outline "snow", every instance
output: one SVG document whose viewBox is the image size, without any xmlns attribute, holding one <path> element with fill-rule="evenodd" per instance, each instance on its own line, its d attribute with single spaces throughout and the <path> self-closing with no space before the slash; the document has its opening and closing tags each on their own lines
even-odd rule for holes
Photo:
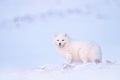
<svg viewBox="0 0 120 80">
<path fill-rule="evenodd" d="M 119 74 L 120 74 L 120 37 L 119 38 L 120 32 L 120 1 L 118 0 L 0 0 L 0 56 L 0 80 L 56 80 L 110 80 L 120 80 Z M 53 43 L 53 38 L 55 34 L 61 32 L 66 32 L 72 39 L 85 40 L 95 41 L 97 43 L 101 46 L 103 55 L 102 55 L 104 63 L 99 64 L 94 64 L 90 63 L 86 64 L 81 64 L 63 65 L 65 60 L 55 49 Z M 104 62 L 109 59 L 108 63 Z M 109 63 L 110 60 L 113 63 Z"/>
<path fill-rule="evenodd" d="M 67 65 L 66 67 L 63 65 L 47 65 L 41 66 L 37 68 L 34 69 L 21 72 L 14 72 L 16 71 L 12 72 L 7 72 L 2 74 L 2 79 L 0 76 L 0 80 L 115 80 L 113 79 L 118 80 L 120 79 L 119 72 L 120 74 L 120 64 L 107 64 L 109 63 L 95 64 L 89 63 L 87 64 L 83 64 L 75 65 L 77 64 L 73 65 L 74 64 L 70 65 Z"/>
<path fill-rule="evenodd" d="M 114 79 L 118 80 L 120 78 L 118 74 L 119 74 L 120 70 L 115 70 L 120 68 L 117 66 L 119 65 L 109 65 L 101 64 L 103 65 L 90 64 L 86 64 L 84 65 L 80 65 L 76 66 L 73 68 L 68 70 L 64 70 L 60 71 L 61 70 L 55 70 L 54 72 L 54 70 L 45 72 L 35 71 L 31 73 L 28 74 L 31 74 L 26 76 L 32 76 L 27 80 L 31 79 L 31 80 L 36 78 L 36 80 L 42 79 L 45 80 L 49 80 L 47 79 L 52 80 L 62 80 L 60 79 L 65 80 L 102 80 L 100 79 L 104 80 L 108 79 L 109 80 L 114 80 Z M 39 75 L 39 77 L 37 76 L 35 75 Z"/>
</svg>

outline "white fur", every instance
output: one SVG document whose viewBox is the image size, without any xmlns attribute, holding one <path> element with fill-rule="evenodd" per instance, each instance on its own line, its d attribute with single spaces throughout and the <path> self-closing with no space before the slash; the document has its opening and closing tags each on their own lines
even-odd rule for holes
<svg viewBox="0 0 120 80">
<path fill-rule="evenodd" d="M 66 63 L 69 64 L 73 62 L 74 60 L 76 61 L 80 61 L 80 62 L 82 61 L 83 63 L 92 62 L 98 63 L 101 62 L 101 51 L 100 47 L 96 44 L 88 41 L 89 42 L 81 41 L 70 41 L 70 40 L 66 34 L 59 34 L 55 36 L 54 39 L 54 43 L 59 52 L 63 54 L 66 58 Z"/>
</svg>

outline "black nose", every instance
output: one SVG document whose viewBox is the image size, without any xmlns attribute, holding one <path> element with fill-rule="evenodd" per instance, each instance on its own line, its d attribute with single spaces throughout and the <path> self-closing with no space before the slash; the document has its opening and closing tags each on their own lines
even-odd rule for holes
<svg viewBox="0 0 120 80">
<path fill-rule="evenodd" d="M 61 45 L 61 43 L 58 44 Z"/>
</svg>

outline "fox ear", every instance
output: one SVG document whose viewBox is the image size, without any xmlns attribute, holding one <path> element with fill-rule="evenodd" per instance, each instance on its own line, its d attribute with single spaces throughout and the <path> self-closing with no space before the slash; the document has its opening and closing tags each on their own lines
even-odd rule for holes
<svg viewBox="0 0 120 80">
<path fill-rule="evenodd" d="M 55 34 L 54 37 L 57 37 L 57 34 Z"/>
<path fill-rule="evenodd" d="M 67 35 L 68 34 L 64 33 L 64 36 L 67 37 Z"/>
</svg>

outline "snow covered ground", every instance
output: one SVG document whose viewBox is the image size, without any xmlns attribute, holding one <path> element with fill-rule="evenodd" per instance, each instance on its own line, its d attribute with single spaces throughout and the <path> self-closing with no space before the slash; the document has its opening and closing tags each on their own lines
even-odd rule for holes
<svg viewBox="0 0 120 80">
<path fill-rule="evenodd" d="M 40 66 L 37 68 L 31 70 L 21 71 L 23 72 L 17 71 L 12 71 L 14 70 L 8 71 L 8 69 L 5 73 L 5 71 L 1 74 L 0 75 L 0 80 L 119 80 L 120 78 L 119 73 L 120 75 L 120 64 L 111 64 L 105 63 L 107 64 L 101 63 L 103 64 L 87 64 L 75 65 L 77 64 L 73 65 L 74 64 L 70 65 L 66 65 L 68 66 L 62 65 L 48 65 Z"/>
<path fill-rule="evenodd" d="M 120 0 L 0 0 L 0 56 L 0 80 L 56 80 L 110 80 L 120 80 L 119 74 L 120 74 Z M 66 32 L 71 38 L 81 40 L 87 40 L 94 41 L 100 45 L 102 49 L 104 63 L 98 64 L 78 64 L 66 67 L 63 64 L 64 60 L 60 54 L 56 51 L 53 45 L 53 40 L 54 34 L 58 33 L 60 32 Z M 114 64 L 105 63 L 105 60 L 111 60 Z"/>
<path fill-rule="evenodd" d="M 49 80 L 47 79 L 52 80 L 115 80 L 113 79 L 118 80 L 120 79 L 119 72 L 120 74 L 120 64 L 108 65 L 110 64 L 98 64 L 100 65 L 92 64 L 86 64 L 82 65 L 77 65 L 70 67 L 66 68 L 68 67 L 61 68 L 63 69 L 59 68 L 56 70 L 54 70 L 55 68 L 52 70 L 44 71 L 42 72 L 38 70 L 39 71 L 28 72 L 30 73 L 25 73 L 25 80 L 41 80 L 39 79 L 45 80 Z"/>
</svg>

